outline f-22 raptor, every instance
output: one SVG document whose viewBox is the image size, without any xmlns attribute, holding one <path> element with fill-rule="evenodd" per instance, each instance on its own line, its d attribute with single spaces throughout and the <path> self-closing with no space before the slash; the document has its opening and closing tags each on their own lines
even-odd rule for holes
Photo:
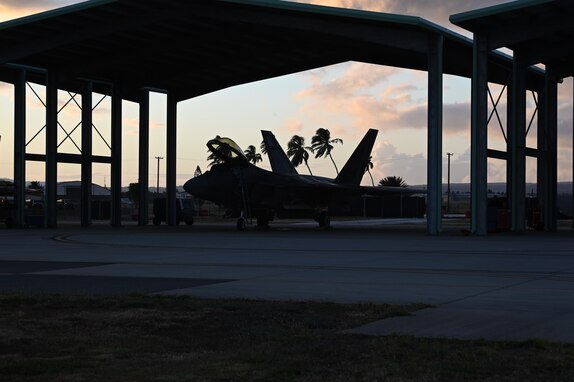
<svg viewBox="0 0 574 382">
<path fill-rule="evenodd" d="M 370 128 L 336 178 L 332 179 L 316 176 L 299 174 L 273 135 L 270 131 L 261 131 L 272 171 L 262 169 L 250 163 L 238 145 L 231 139 L 218 137 L 207 142 L 207 148 L 222 162 L 212 166 L 210 170 L 201 175 L 188 180 L 184 185 L 184 189 L 196 198 L 208 200 L 225 207 L 237 218 L 237 230 L 246 229 L 246 219 L 256 218 L 258 227 L 265 228 L 277 213 L 286 216 L 294 212 L 304 212 L 311 216 L 318 222 L 320 227 L 330 228 L 330 207 L 348 205 L 351 198 L 367 195 L 374 196 L 403 194 L 410 195 L 420 193 L 424 191 L 401 187 L 369 187 L 359 185 L 366 170 L 370 156 L 378 131 Z"/>
</svg>

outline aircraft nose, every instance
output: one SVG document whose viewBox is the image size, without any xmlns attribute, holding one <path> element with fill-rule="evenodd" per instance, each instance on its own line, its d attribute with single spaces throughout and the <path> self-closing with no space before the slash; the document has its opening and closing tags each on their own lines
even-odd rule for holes
<svg viewBox="0 0 574 382">
<path fill-rule="evenodd" d="M 204 194 L 207 189 L 207 182 L 202 175 L 188 180 L 184 185 L 183 187 L 185 191 L 191 194 L 196 196 L 200 196 Z"/>
</svg>

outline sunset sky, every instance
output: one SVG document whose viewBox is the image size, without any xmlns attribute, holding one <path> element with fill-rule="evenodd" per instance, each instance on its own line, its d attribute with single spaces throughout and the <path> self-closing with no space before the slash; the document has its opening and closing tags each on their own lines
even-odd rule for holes
<svg viewBox="0 0 574 382">
<path fill-rule="evenodd" d="M 375 182 L 388 175 L 402 176 L 410 184 L 426 184 L 426 119 L 427 73 L 396 68 L 349 62 L 337 65 L 235 87 L 181 102 L 178 109 L 178 151 L 177 184 L 181 184 L 191 177 L 198 164 L 204 172 L 207 168 L 205 142 L 216 135 L 227 136 L 235 140 L 243 149 L 252 144 L 259 148 L 262 129 L 273 131 L 284 148 L 293 134 L 303 135 L 309 144 L 316 128 L 328 128 L 333 136 L 344 140 L 344 145 L 337 145 L 332 154 L 340 169 L 362 136 L 370 128 L 379 129 L 379 134 L 373 155 Z M 469 182 L 470 173 L 470 80 L 451 76 L 444 76 L 444 156 L 443 178 L 446 183 L 446 152 L 454 153 L 451 166 L 451 182 Z M 418 16 L 470 37 L 468 33 L 449 23 L 448 18 L 452 14 L 507 2 L 490 0 L 306 0 L 307 3 Z M 570 181 L 572 164 L 572 78 L 567 78 L 559 87 L 559 156 L 558 181 Z M 13 86 L 0 81 L 0 178 L 12 178 L 13 115 Z M 124 102 L 123 185 L 137 181 L 138 108 L 134 103 Z M 165 155 L 165 96 L 156 94 L 152 98 L 152 116 L 150 138 L 150 184 L 155 185 L 157 162 L 153 157 Z M 82 1 L 69 0 L 0 0 L 0 22 Z M 43 126 L 43 107 L 29 90 L 27 140 Z M 98 107 L 94 116 L 96 126 L 109 143 L 109 98 Z M 72 102 L 58 117 L 68 132 L 80 122 L 79 111 Z M 312 159 L 308 162 L 315 175 L 335 176 L 334 166 L 327 158 Z M 499 127 L 493 119 L 489 127 L 489 148 L 505 150 L 505 143 Z M 505 181 L 505 161 L 489 160 L 489 182 Z M 80 180 L 80 165 L 59 165 L 58 181 Z M 44 164 L 27 162 L 27 180 L 44 180 Z M 109 165 L 94 165 L 94 183 L 109 185 Z M 94 133 L 94 154 L 109 155 L 109 149 L 98 136 Z M 28 147 L 28 152 L 45 152 L 42 132 Z M 534 159 L 527 159 L 527 181 L 536 181 L 536 163 Z M 536 124 L 527 137 L 528 146 L 536 148 Z M 68 139 L 60 148 L 61 152 L 78 152 Z M 165 184 L 165 160 L 160 170 L 160 184 Z M 72 136 L 79 146 L 82 136 L 78 129 Z M 42 98 L 45 91 L 39 85 L 33 87 Z M 62 105 L 69 97 L 61 91 L 59 100 Z M 495 97 L 502 88 L 492 85 Z M 371 184 L 367 174 L 363 179 L 363 184 Z M 266 157 L 261 167 L 270 168 Z M 66 136 L 60 129 L 59 142 Z M 504 114 L 505 104 L 503 96 L 503 104 L 499 110 Z M 306 167 L 297 168 L 302 173 L 306 173 Z"/>
</svg>

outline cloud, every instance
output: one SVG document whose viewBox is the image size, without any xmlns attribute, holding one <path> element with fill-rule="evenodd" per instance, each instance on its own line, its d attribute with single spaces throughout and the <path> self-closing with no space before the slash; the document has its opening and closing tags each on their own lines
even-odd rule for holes
<svg viewBox="0 0 574 382">
<path fill-rule="evenodd" d="M 400 69 L 391 67 L 354 62 L 338 66 L 343 69 L 343 73 L 339 76 L 332 78 L 328 75 L 332 72 L 327 68 L 323 68 L 311 71 L 304 74 L 310 82 L 311 86 L 307 89 L 299 93 L 297 97 L 319 97 L 323 98 L 338 97 L 355 94 L 357 92 L 364 92 L 377 87 L 379 85 L 386 82 L 393 76 L 399 73 Z"/>
<path fill-rule="evenodd" d="M 301 121 L 294 119 L 289 119 L 283 124 L 282 129 L 286 131 L 290 134 L 294 134 L 299 135 L 302 133 L 304 125 Z"/>
<path fill-rule="evenodd" d="M 375 144 L 373 159 L 373 169 L 371 170 L 375 183 L 387 176 L 401 176 L 409 185 L 426 183 L 426 172 L 427 162 L 425 156 L 421 153 L 412 155 L 401 153 L 397 147 L 386 141 Z M 366 180 L 370 181 L 367 176 L 363 178 L 363 183 L 367 184 Z"/>
<path fill-rule="evenodd" d="M 450 104 L 444 104 L 443 109 L 443 133 L 446 135 L 459 135 L 470 136 L 470 124 L 471 106 L 470 102 L 457 102 Z"/>
<path fill-rule="evenodd" d="M 388 122 L 400 122 L 401 113 L 418 107 L 418 101 L 413 99 L 412 92 L 418 89 L 413 85 L 389 85 L 389 80 L 402 71 L 400 69 L 354 62 L 340 67 L 344 70 L 339 76 L 332 78 L 323 70 L 313 71 L 308 74 L 309 87 L 296 94 L 295 100 L 301 104 L 300 111 L 316 125 L 327 127 L 331 130 L 354 136 L 356 132 L 364 132 L 369 128 L 386 127 Z M 398 127 L 412 124 L 414 120 L 404 120 Z"/>
</svg>

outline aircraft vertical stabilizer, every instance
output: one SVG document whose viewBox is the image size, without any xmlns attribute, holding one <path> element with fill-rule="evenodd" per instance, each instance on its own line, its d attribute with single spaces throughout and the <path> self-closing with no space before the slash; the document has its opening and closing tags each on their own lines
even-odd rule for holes
<svg viewBox="0 0 574 382">
<path fill-rule="evenodd" d="M 266 131 L 262 130 L 261 132 L 263 137 L 263 140 L 267 151 L 267 155 L 269 159 L 273 172 L 279 174 L 298 174 L 295 168 L 277 141 L 275 137 L 271 131 Z"/>
<path fill-rule="evenodd" d="M 375 140 L 379 130 L 370 129 L 366 134 L 342 169 L 338 175 L 334 180 L 334 183 L 341 184 L 348 184 L 359 185 L 366 170 Z"/>
</svg>

